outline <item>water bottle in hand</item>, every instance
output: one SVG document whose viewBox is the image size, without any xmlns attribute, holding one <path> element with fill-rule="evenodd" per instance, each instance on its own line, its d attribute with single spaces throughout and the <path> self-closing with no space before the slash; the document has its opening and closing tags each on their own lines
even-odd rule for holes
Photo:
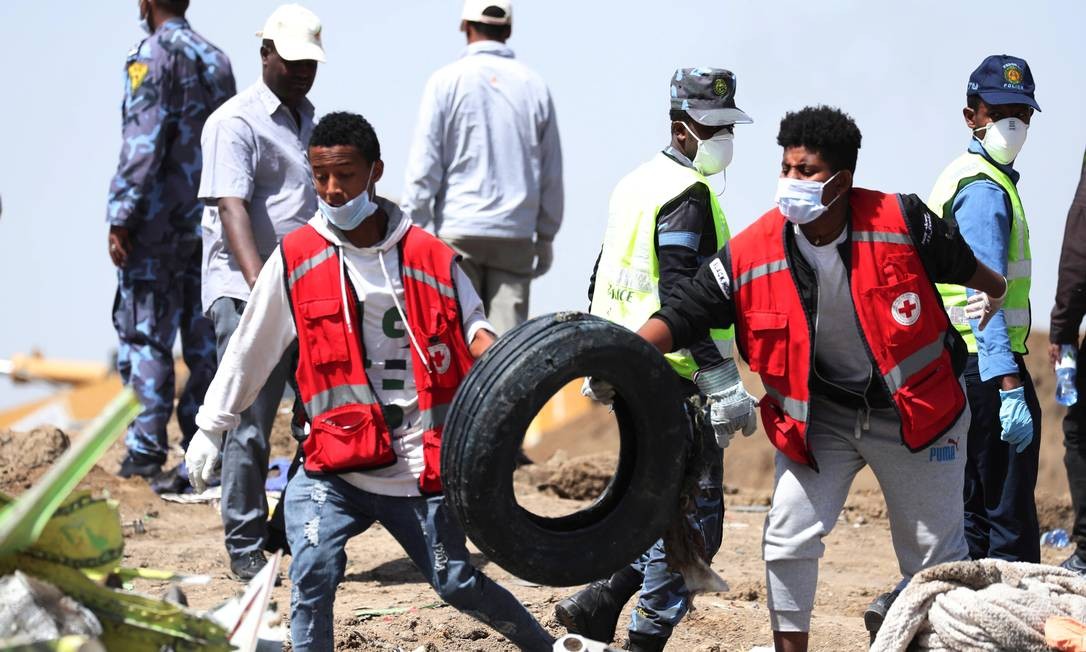
<svg viewBox="0 0 1086 652">
<path fill-rule="evenodd" d="M 1060 356 L 1056 366 L 1057 383 L 1056 392 L 1057 402 L 1065 406 L 1070 406 L 1075 404 L 1078 398 L 1076 384 L 1077 351 L 1073 345 L 1065 344 L 1060 346 Z"/>
</svg>

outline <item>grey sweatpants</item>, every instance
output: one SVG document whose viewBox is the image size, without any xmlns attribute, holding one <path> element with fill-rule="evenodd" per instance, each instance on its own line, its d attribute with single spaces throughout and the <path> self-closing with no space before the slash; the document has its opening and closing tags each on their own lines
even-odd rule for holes
<svg viewBox="0 0 1086 652">
<path fill-rule="evenodd" d="M 222 487 L 221 514 L 224 527 L 224 544 L 231 559 L 263 548 L 267 537 L 268 506 L 264 487 L 268 472 L 271 430 L 290 375 L 293 369 L 294 352 L 289 350 L 274 369 L 252 405 L 241 413 L 238 427 L 225 433 L 222 455 Z M 212 304 L 209 313 L 214 324 L 219 361 L 239 323 L 247 302 L 222 296 Z"/>
<path fill-rule="evenodd" d="M 774 494 L 763 537 L 763 554 L 766 564 L 768 604 L 773 631 L 809 631 L 816 590 L 819 560 L 825 549 L 823 538 L 831 532 L 842 510 L 854 476 L 866 465 L 870 465 L 881 487 L 886 501 L 893 543 L 902 575 L 907 578 L 927 567 L 968 558 L 962 501 L 967 436 L 970 420 L 968 406 L 949 432 L 929 447 L 913 454 L 901 443 L 899 418 L 893 409 L 871 410 L 868 429 L 864 429 L 863 412 L 814 398 L 808 432 L 810 448 L 817 461 L 819 472 L 777 453 Z"/>
</svg>

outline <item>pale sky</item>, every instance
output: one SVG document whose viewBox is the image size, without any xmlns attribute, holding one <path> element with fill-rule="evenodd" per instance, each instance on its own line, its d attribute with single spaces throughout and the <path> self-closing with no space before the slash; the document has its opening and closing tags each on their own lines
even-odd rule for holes
<svg viewBox="0 0 1086 652">
<path fill-rule="evenodd" d="M 739 128 L 723 204 L 733 233 L 749 224 L 772 205 L 781 154 L 774 137 L 784 112 L 820 102 L 840 107 L 855 118 L 864 136 L 855 183 L 878 190 L 927 194 L 940 170 L 967 146 L 970 136 L 961 116 L 967 76 L 987 54 L 1007 53 L 1026 58 L 1034 73 L 1040 107 L 1016 167 L 1022 174 L 1020 190 L 1030 223 L 1034 262 L 1032 299 L 1034 327 L 1047 330 L 1065 217 L 1076 186 L 1086 141 L 1086 70 L 1081 53 L 1086 4 L 1078 0 L 970 3 L 926 0 L 895 2 L 865 0 L 779 1 L 515 0 L 515 25 L 510 47 L 547 80 L 555 100 L 565 158 L 566 211 L 552 271 L 533 285 L 532 314 L 586 307 L 585 289 L 605 225 L 608 197 L 614 183 L 668 142 L 668 78 L 677 66 L 727 67 L 737 73 L 737 102 L 756 122 Z M 120 147 L 120 112 L 125 54 L 139 38 L 136 0 L 52 3 L 29 0 L 0 1 L 0 52 L 7 91 L 0 107 L 0 306 L 0 358 L 35 348 L 53 357 L 104 361 L 116 344 L 110 314 L 117 278 L 106 253 L 105 201 Z M 387 168 L 378 193 L 398 197 L 422 88 L 430 72 L 457 57 L 465 44 L 458 30 L 459 0 L 304 1 L 322 19 L 329 62 L 321 67 L 310 98 L 320 114 L 338 109 L 362 113 L 375 125 Z M 239 89 L 253 83 L 259 76 L 257 29 L 280 2 L 191 0 L 190 24 L 231 57 Z M 31 397 L 42 390 L 16 389 L 0 378 L 0 408 Z"/>
</svg>

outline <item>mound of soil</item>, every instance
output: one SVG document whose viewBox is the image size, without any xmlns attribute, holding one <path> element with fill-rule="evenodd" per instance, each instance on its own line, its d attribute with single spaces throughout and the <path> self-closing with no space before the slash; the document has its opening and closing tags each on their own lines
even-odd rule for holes
<svg viewBox="0 0 1086 652">
<path fill-rule="evenodd" d="M 538 489 L 561 498 L 577 500 L 591 500 L 600 496 L 613 476 L 617 466 L 617 456 L 613 453 L 598 453 L 560 462 L 549 474 L 549 477 L 538 484 Z"/>
<path fill-rule="evenodd" d="M 43 427 L 27 432 L 17 432 L 9 430 L 0 430 L 0 489 L 9 493 L 17 493 L 29 487 L 33 479 L 40 475 L 39 469 L 47 468 L 70 446 L 70 439 L 61 429 Z"/>
</svg>

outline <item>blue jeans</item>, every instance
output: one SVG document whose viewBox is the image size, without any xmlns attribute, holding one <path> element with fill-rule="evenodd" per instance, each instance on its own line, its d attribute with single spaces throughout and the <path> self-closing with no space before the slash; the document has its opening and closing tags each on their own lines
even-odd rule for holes
<svg viewBox="0 0 1086 652">
<path fill-rule="evenodd" d="M 643 575 L 642 589 L 637 603 L 631 615 L 630 630 L 657 637 L 668 638 L 689 609 L 690 593 L 681 574 L 669 568 L 666 560 L 663 539 L 657 542 L 631 566 Z M 707 558 L 712 558 L 721 547 L 724 509 L 721 489 L 703 487 L 696 499 L 696 513 L 689 517 L 693 526 L 701 535 L 705 543 Z"/>
<path fill-rule="evenodd" d="M 228 554 L 233 558 L 262 549 L 267 538 L 268 509 L 265 488 L 268 471 L 271 430 L 283 396 L 288 378 L 292 373 L 295 353 L 291 348 L 274 369 L 252 405 L 241 413 L 239 426 L 225 434 L 222 455 L 222 487 L 221 514 L 224 527 L 224 541 Z M 223 356 L 230 339 L 237 328 L 247 302 L 227 297 L 216 299 L 209 310 L 214 326 L 219 359 Z"/>
<path fill-rule="evenodd" d="M 344 576 L 346 561 L 345 545 L 349 539 L 363 532 L 375 522 L 380 522 L 397 541 L 441 598 L 456 609 L 490 626 L 524 650 L 552 650 L 553 639 L 514 596 L 473 567 L 470 562 L 465 535 L 441 496 L 421 497 L 389 497 L 366 492 L 334 475 L 311 474 L 301 468 L 290 481 L 284 498 L 287 536 L 294 556 L 289 571 L 292 584 L 290 625 L 293 650 L 333 650 L 333 606 L 336 590 Z"/>
<path fill-rule="evenodd" d="M 723 498 L 723 466 L 722 451 L 717 445 L 704 399 L 691 388 L 691 395 L 684 403 L 690 435 L 701 463 L 699 489 L 695 499 L 695 510 L 686 517 L 694 530 L 699 533 L 705 545 L 705 558 L 712 559 L 722 544 L 724 507 Z M 689 609 L 690 593 L 681 574 L 668 567 L 663 539 L 659 539 L 646 553 L 630 565 L 643 577 L 639 599 L 631 615 L 630 630 L 655 637 L 668 638 Z"/>
</svg>

